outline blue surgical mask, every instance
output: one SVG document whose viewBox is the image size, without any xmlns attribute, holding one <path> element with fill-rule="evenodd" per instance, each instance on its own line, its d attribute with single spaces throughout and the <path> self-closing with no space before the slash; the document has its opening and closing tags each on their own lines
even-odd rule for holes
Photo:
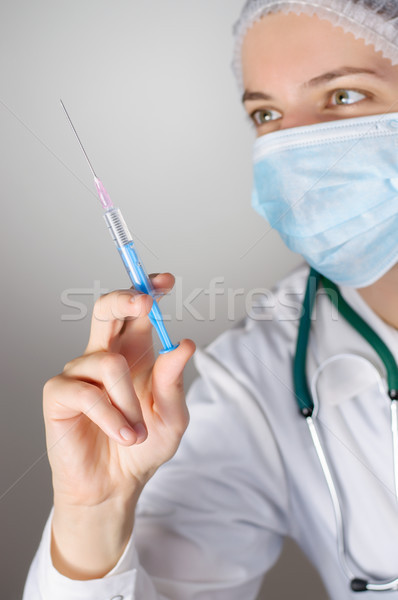
<svg viewBox="0 0 398 600">
<path fill-rule="evenodd" d="M 336 283 L 358 288 L 370 285 L 384 275 L 398 260 L 398 112 L 329 122 L 279 131 L 264 135 L 256 140 L 254 152 L 254 176 L 253 207 L 277 230 L 288 247 L 294 252 L 301 254 L 311 266 Z"/>
</svg>

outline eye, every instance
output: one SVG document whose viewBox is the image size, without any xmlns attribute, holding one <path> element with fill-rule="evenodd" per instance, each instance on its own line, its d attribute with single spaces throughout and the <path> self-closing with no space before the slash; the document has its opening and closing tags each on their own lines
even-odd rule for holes
<svg viewBox="0 0 398 600">
<path fill-rule="evenodd" d="M 262 125 L 271 121 L 273 121 L 281 118 L 282 114 L 278 111 L 270 109 L 261 109 L 257 110 L 251 114 L 251 118 L 252 118 L 256 125 Z"/>
<path fill-rule="evenodd" d="M 334 92 L 332 96 L 332 105 L 339 106 L 344 105 L 348 105 L 353 104 L 362 100 L 366 98 L 366 95 L 358 91 L 352 90 L 341 89 Z"/>
</svg>

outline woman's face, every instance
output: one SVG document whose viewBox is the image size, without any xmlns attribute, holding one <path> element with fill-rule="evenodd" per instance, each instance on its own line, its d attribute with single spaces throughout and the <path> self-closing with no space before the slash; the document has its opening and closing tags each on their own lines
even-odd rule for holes
<svg viewBox="0 0 398 600">
<path fill-rule="evenodd" d="M 278 13 L 267 15 L 249 29 L 244 41 L 242 52 L 244 86 L 245 90 L 243 100 L 245 108 L 252 120 L 259 136 L 276 130 L 334 120 L 390 112 L 398 112 L 398 66 L 393 67 L 390 61 L 374 51 L 374 47 L 326 21 L 314 16 Z"/>
</svg>

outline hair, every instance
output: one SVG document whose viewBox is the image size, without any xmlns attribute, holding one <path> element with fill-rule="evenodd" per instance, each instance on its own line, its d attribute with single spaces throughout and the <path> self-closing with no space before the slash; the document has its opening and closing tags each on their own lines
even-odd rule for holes
<svg viewBox="0 0 398 600">
<path fill-rule="evenodd" d="M 350 0 L 355 4 L 362 4 L 366 8 L 370 10 L 374 13 L 387 17 L 387 19 L 393 19 L 398 17 L 398 2 L 395 0 Z"/>
</svg>

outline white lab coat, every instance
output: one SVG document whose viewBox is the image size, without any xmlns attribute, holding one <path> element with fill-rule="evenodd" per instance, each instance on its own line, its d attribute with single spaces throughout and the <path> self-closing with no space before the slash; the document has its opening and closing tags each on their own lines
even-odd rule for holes
<svg viewBox="0 0 398 600">
<path fill-rule="evenodd" d="M 67 580 L 52 567 L 49 548 L 51 514 L 29 573 L 23 600 L 254 600 L 264 574 L 277 561 L 285 535 L 294 539 L 318 569 L 333 600 L 355 599 L 339 563 L 334 515 L 328 490 L 306 424 L 298 409 L 293 393 L 292 364 L 308 268 L 303 266 L 280 283 L 275 290 L 274 307 L 268 297 L 266 306 L 258 307 L 253 315 L 219 337 L 204 351 L 198 351 L 195 361 L 201 375 L 187 395 L 192 420 L 174 459 L 162 467 L 149 483 L 140 500 L 136 526 L 128 547 L 115 569 L 102 580 L 83 582 Z M 355 575 L 373 579 L 398 577 L 398 506 L 394 491 L 390 402 L 379 382 L 386 390 L 384 366 L 372 348 L 337 313 L 323 293 L 317 299 L 309 348 L 308 377 L 311 382 L 317 369 L 332 357 L 346 352 L 368 359 L 372 364 L 346 356 L 327 364 L 321 372 L 316 387 L 320 398 L 319 427 L 331 463 L 342 506 L 351 567 Z M 354 290 L 342 288 L 343 297 L 376 330 L 398 360 L 398 333 L 379 319 Z M 380 594 L 365 591 L 366 600 L 380 599 Z M 390 592 L 388 598 L 398 599 L 398 592 Z"/>
</svg>

